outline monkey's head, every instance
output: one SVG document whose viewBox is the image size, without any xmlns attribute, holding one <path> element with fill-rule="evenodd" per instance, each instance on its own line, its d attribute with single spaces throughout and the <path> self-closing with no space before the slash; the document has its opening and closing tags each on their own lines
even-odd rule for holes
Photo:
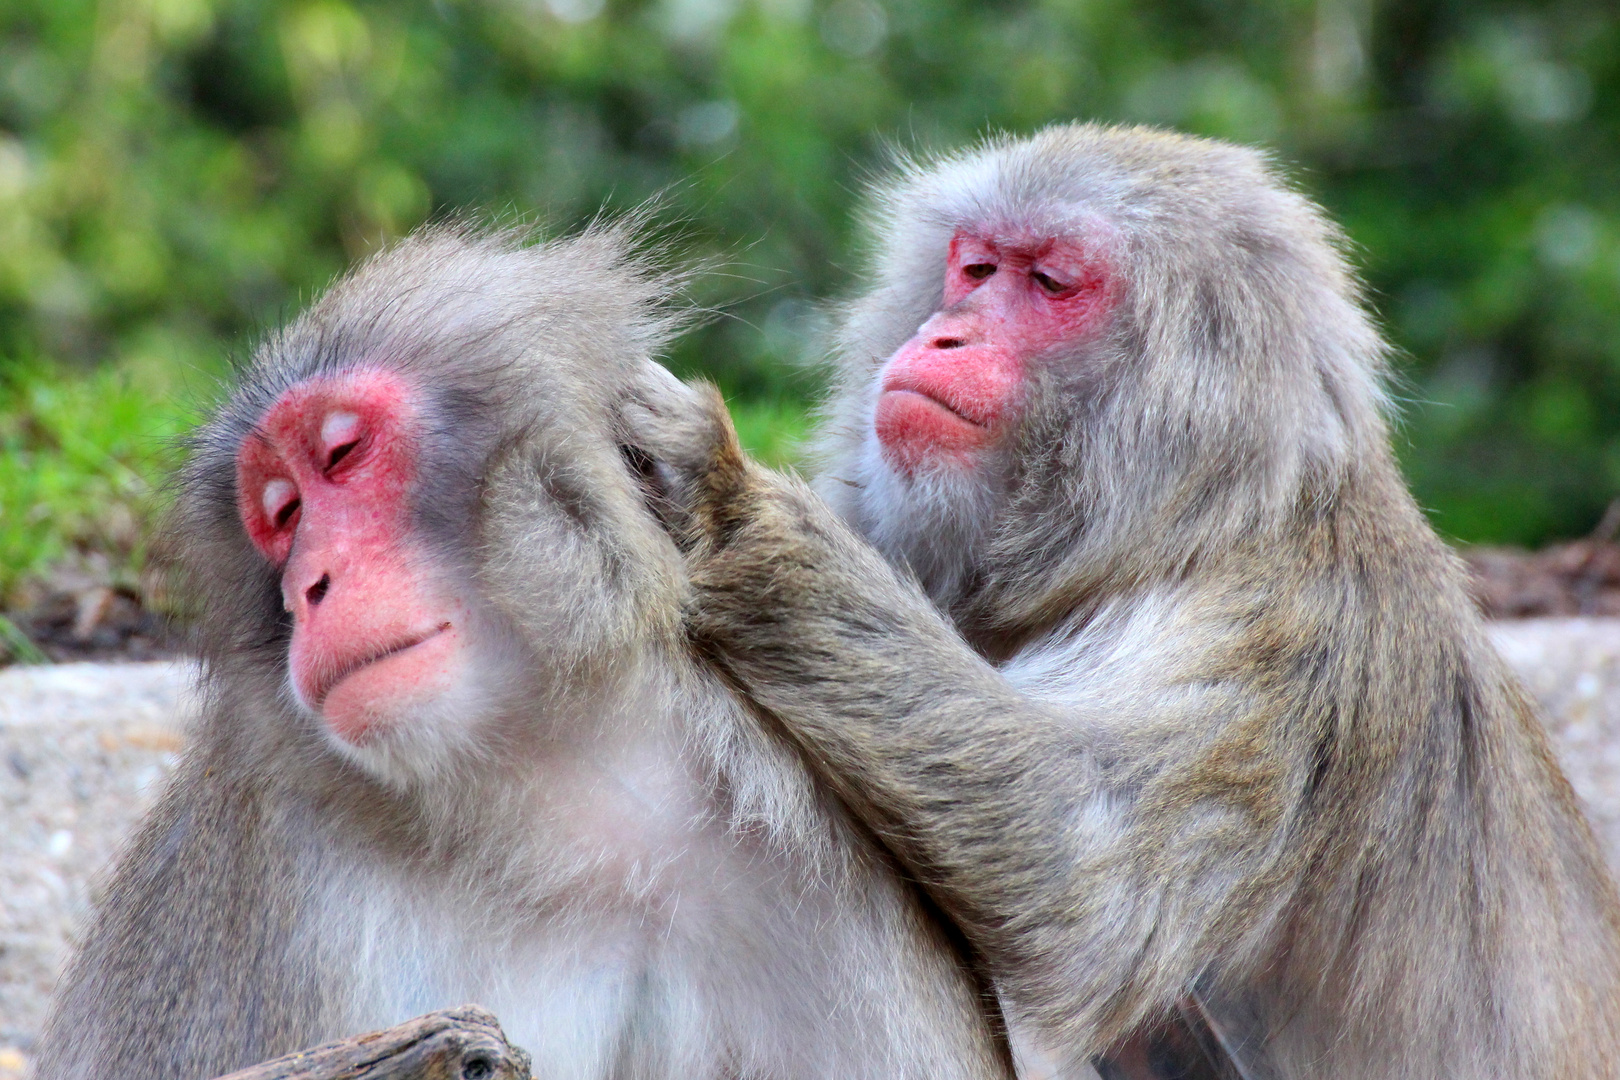
<svg viewBox="0 0 1620 1080">
<path fill-rule="evenodd" d="M 1050 609 L 1073 610 L 1073 592 L 1110 575 L 1130 577 L 1230 546 L 1233 530 L 1260 529 L 1287 517 L 1307 486 L 1328 491 L 1352 461 L 1385 441 L 1380 409 L 1381 343 L 1365 316 L 1333 228 L 1311 204 L 1278 181 L 1259 154 L 1236 146 L 1144 130 L 1078 125 L 1051 128 L 1027 139 L 996 138 L 963 153 L 901 166 L 895 179 L 876 190 L 871 217 L 878 244 L 868 290 L 847 308 L 836 342 L 842 369 L 823 452 L 830 462 L 823 492 L 890 556 L 911 564 L 937 601 L 961 614 L 968 603 L 985 607 L 984 619 L 1030 620 L 1038 597 L 1068 591 Z"/>
<path fill-rule="evenodd" d="M 192 542 L 187 566 L 202 601 L 201 643 L 215 664 L 258 666 L 263 687 L 341 754 L 382 778 L 403 783 L 498 742 L 503 725 L 543 723 L 532 704 L 568 684 L 547 674 L 566 670 L 581 685 L 638 645 L 676 631 L 681 577 L 675 551 L 644 508 L 634 469 L 614 434 L 615 404 L 634 380 L 662 375 L 648 356 L 670 330 L 660 277 L 632 253 L 625 229 L 598 228 L 572 240 L 525 246 L 520 235 L 450 227 L 424 231 L 362 266 L 259 350 L 240 388 L 201 434 L 184 479 L 181 526 Z"/>
</svg>

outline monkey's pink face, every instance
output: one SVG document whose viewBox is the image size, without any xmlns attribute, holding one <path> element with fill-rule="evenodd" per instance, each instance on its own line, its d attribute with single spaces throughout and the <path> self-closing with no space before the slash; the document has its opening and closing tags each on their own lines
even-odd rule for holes
<svg viewBox="0 0 1620 1080">
<path fill-rule="evenodd" d="M 419 466 L 421 412 L 417 390 L 394 372 L 365 370 L 337 376 L 314 377 L 292 387 L 268 410 L 256 434 L 244 440 L 237 459 L 239 514 L 252 542 L 280 570 L 283 601 L 294 622 L 289 653 L 290 681 L 301 704 L 322 718 L 331 733 L 352 746 L 366 745 L 386 724 L 451 692 L 463 678 L 468 614 L 455 589 L 434 567 L 411 527 L 409 505 Z"/>
<path fill-rule="evenodd" d="M 1065 237 L 1010 238 L 965 230 L 954 235 L 949 248 L 943 305 L 881 369 L 873 427 L 889 466 L 908 475 L 927 465 L 949 462 L 971 467 L 983 450 L 995 444 L 1020 413 L 1030 360 L 1090 334 L 1113 306 L 1110 269 L 1105 259 L 1083 241 Z"/>
</svg>

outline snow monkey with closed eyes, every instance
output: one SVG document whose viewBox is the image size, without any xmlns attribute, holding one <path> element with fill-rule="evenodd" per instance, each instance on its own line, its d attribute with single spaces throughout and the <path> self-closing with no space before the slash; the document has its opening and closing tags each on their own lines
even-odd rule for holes
<svg viewBox="0 0 1620 1080">
<path fill-rule="evenodd" d="M 904 167 L 875 193 L 876 256 L 867 290 L 844 311 L 817 494 L 742 457 L 721 408 L 702 389 L 655 395 L 630 410 L 696 583 L 690 631 L 779 724 L 956 921 L 992 976 L 1016 1030 L 1067 1067 L 1121 1054 L 1189 999 L 1202 1003 L 1254 1076 L 1490 1079 L 1620 1076 L 1620 910 L 1602 859 L 1525 693 L 1487 643 L 1458 567 L 1411 499 L 1390 451 L 1382 343 L 1328 221 L 1248 149 L 1138 129 L 1064 126 Z"/>
<path fill-rule="evenodd" d="M 644 503 L 644 458 L 626 445 L 618 406 L 633 387 L 677 383 L 649 358 L 668 336 L 671 278 L 638 256 L 625 227 L 597 227 L 574 239 L 529 245 L 520 234 L 431 228 L 365 264 L 261 348 L 240 386 L 200 434 L 180 484 L 178 525 L 207 661 L 202 715 L 174 779 L 120 862 L 61 989 L 39 1051 L 39 1079 L 200 1080 L 298 1049 L 472 1000 L 492 1009 L 544 1078 L 889 1078 L 983 1080 L 1010 1075 L 995 1009 L 955 932 L 742 698 L 692 652 L 680 626 L 688 584 L 679 551 Z"/>
</svg>

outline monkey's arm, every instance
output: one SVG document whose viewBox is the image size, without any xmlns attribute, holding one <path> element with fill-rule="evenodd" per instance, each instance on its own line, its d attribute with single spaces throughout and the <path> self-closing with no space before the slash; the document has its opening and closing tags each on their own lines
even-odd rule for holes
<svg viewBox="0 0 1620 1080">
<path fill-rule="evenodd" d="M 1108 726 L 1024 695 L 962 641 L 917 588 L 853 533 L 804 485 L 759 467 L 742 456 L 717 396 L 684 416 L 676 404 L 635 424 L 662 465 L 667 517 L 687 548 L 694 586 L 691 631 L 805 750 L 810 761 L 935 895 L 980 951 L 1012 1006 L 1075 1054 L 1097 1053 L 1186 992 L 1205 971 L 1190 958 L 1227 954 L 1257 913 L 1241 909 L 1258 879 L 1275 870 L 1270 830 L 1255 809 L 1277 803 L 1263 792 L 1277 781 L 1263 768 L 1244 778 L 1240 754 L 1224 761 L 1220 783 L 1188 781 L 1201 768 L 1171 741 L 1148 766 L 1120 749 Z"/>
</svg>

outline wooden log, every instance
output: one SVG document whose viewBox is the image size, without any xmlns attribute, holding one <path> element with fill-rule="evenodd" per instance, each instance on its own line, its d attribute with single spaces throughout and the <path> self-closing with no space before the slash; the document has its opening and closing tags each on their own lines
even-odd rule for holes
<svg viewBox="0 0 1620 1080">
<path fill-rule="evenodd" d="M 391 1028 L 304 1050 L 234 1072 L 217 1080 L 532 1080 L 530 1055 L 508 1043 L 496 1017 L 475 1004 L 426 1014 Z"/>
</svg>

